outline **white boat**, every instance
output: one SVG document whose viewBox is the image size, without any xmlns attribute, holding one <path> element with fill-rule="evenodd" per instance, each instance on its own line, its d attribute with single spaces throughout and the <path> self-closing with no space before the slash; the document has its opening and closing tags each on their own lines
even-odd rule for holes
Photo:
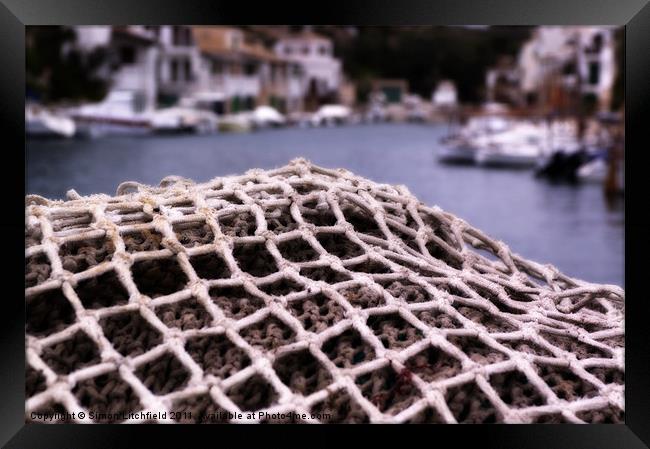
<svg viewBox="0 0 650 449">
<path fill-rule="evenodd" d="M 581 166 L 577 171 L 577 177 L 581 182 L 590 183 L 597 183 L 601 184 L 604 183 L 607 177 L 609 168 L 607 162 L 602 158 L 597 158 Z"/>
<path fill-rule="evenodd" d="M 475 158 L 476 148 L 471 144 L 469 140 L 460 136 L 452 136 L 442 140 L 441 141 L 441 145 L 437 153 L 437 157 L 440 162 L 451 164 L 474 164 Z"/>
<path fill-rule="evenodd" d="M 529 144 L 513 144 L 492 144 L 477 150 L 475 154 L 475 162 L 480 166 L 518 168 L 531 168 L 537 165 L 540 157 L 539 147 Z"/>
<path fill-rule="evenodd" d="M 286 118 L 281 113 L 271 106 L 262 105 L 257 107 L 249 114 L 249 118 L 253 126 L 257 128 L 276 127 L 284 126 L 287 122 Z"/>
<path fill-rule="evenodd" d="M 210 111 L 184 107 L 171 107 L 154 111 L 151 115 L 151 123 L 154 131 L 162 133 L 188 132 L 204 134 L 217 131 L 218 125 L 218 119 L 217 115 Z"/>
<path fill-rule="evenodd" d="M 151 121 L 151 114 L 139 111 L 136 106 L 137 100 L 136 95 L 130 91 L 111 91 L 104 101 L 98 103 L 85 105 L 69 111 L 80 133 L 93 137 L 105 135 L 122 135 L 145 134 L 150 133 L 153 129 Z"/>
<path fill-rule="evenodd" d="M 310 123 L 315 126 L 342 124 L 348 121 L 351 115 L 351 110 L 347 106 L 336 104 L 322 105 L 312 116 L 310 119 Z"/>
<path fill-rule="evenodd" d="M 525 168 L 533 167 L 538 164 L 541 157 L 546 153 L 546 149 L 549 143 L 546 133 L 546 129 L 541 126 L 528 122 L 515 122 L 507 129 L 489 136 L 477 138 L 476 164 L 483 166 Z"/>
<path fill-rule="evenodd" d="M 28 137 L 59 137 L 68 138 L 74 136 L 76 131 L 76 127 L 74 121 L 70 118 L 46 109 L 41 106 L 33 104 L 28 104 L 25 110 L 25 123 L 26 133 Z"/>
<path fill-rule="evenodd" d="M 231 114 L 225 115 L 219 118 L 219 122 L 218 127 L 219 131 L 228 132 L 249 132 L 252 128 L 252 122 L 249 117 L 246 113 L 239 113 L 237 114 Z"/>
<path fill-rule="evenodd" d="M 453 134 L 447 135 L 440 140 L 440 145 L 437 155 L 438 160 L 443 163 L 456 164 L 472 164 L 476 163 L 476 154 L 481 144 L 479 140 L 508 129 L 508 122 L 501 117 L 489 116 L 471 118 L 466 125 Z"/>
</svg>

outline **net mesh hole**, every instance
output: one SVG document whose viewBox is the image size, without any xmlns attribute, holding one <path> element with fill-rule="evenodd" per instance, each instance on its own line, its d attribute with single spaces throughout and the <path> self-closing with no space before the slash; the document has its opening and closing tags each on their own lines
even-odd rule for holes
<svg viewBox="0 0 650 449">
<path fill-rule="evenodd" d="M 167 352 L 152 361 L 140 366 L 135 370 L 135 374 L 151 392 L 157 395 L 164 395 L 181 389 L 189 381 L 189 373 L 173 354 Z"/>
<path fill-rule="evenodd" d="M 357 257 L 363 254 L 362 248 L 348 239 L 344 234 L 320 233 L 316 235 L 316 237 L 319 243 L 328 253 L 338 257 L 342 260 L 346 260 L 352 258 Z"/>
<path fill-rule="evenodd" d="M 185 247 L 189 248 L 209 244 L 214 241 L 214 235 L 209 225 L 204 220 L 203 222 L 187 223 L 177 223 L 173 225 L 173 229 L 176 236 L 180 243 Z"/>
<path fill-rule="evenodd" d="M 304 290 L 305 286 L 302 284 L 291 279 L 283 277 L 279 280 L 264 284 L 259 285 L 258 288 L 265 293 L 274 296 L 284 296 Z"/>
<path fill-rule="evenodd" d="M 227 395 L 242 411 L 256 411 L 267 408 L 275 403 L 278 398 L 277 392 L 273 388 L 261 375 L 255 374 L 242 383 L 236 385 L 227 391 Z"/>
<path fill-rule="evenodd" d="M 25 389 L 26 397 L 29 398 L 45 390 L 47 386 L 45 377 L 40 370 L 37 370 L 28 365 L 26 368 L 25 379 Z"/>
<path fill-rule="evenodd" d="M 405 364 L 406 368 L 412 373 L 417 375 L 423 380 L 427 382 L 432 382 L 453 377 L 460 373 L 462 368 L 460 361 L 441 350 L 432 346 L 428 346 L 427 348 L 421 351 L 407 360 Z"/>
<path fill-rule="evenodd" d="M 363 309 L 381 306 L 385 304 L 385 300 L 382 295 L 370 288 L 362 285 L 355 286 L 344 288 L 339 291 L 341 295 L 345 297 L 352 305 Z"/>
<path fill-rule="evenodd" d="M 250 293 L 240 286 L 235 286 L 231 287 L 214 287 L 209 290 L 209 294 L 211 299 L 224 313 L 228 318 L 239 320 L 251 314 L 264 307 L 264 301 L 260 298 Z"/>
<path fill-rule="evenodd" d="M 273 257 L 264 244 L 252 243 L 254 244 L 237 244 L 233 250 L 233 254 L 241 270 L 250 274 L 256 277 L 263 277 L 277 272 L 277 266 Z"/>
<path fill-rule="evenodd" d="M 85 366 L 93 365 L 101 362 L 98 349 L 95 343 L 88 336 L 85 332 L 78 331 L 71 337 L 63 341 L 50 346 L 44 347 L 41 356 L 44 362 L 51 367 L 53 371 L 59 374 L 68 374 Z"/>
<path fill-rule="evenodd" d="M 200 329 L 208 326 L 211 322 L 211 316 L 199 302 L 194 298 L 163 305 L 156 308 L 155 312 L 158 317 L 166 326 L 178 328 L 182 330 L 193 329 Z"/>
<path fill-rule="evenodd" d="M 623 371 L 617 368 L 599 367 L 594 367 L 585 369 L 592 374 L 602 382 L 606 384 L 613 384 L 624 385 L 625 375 Z"/>
<path fill-rule="evenodd" d="M 449 335 L 447 337 L 448 341 L 456 346 L 460 349 L 472 360 L 477 363 L 485 365 L 495 363 L 507 359 L 505 354 L 487 345 L 477 338 L 469 336 L 463 336 Z"/>
<path fill-rule="evenodd" d="M 220 228 L 223 234 L 233 237 L 240 237 L 253 236 L 257 228 L 255 217 L 250 212 L 243 212 L 235 214 L 231 214 L 219 217 L 218 219 Z"/>
<path fill-rule="evenodd" d="M 34 226 L 25 226 L 25 248 L 27 248 L 41 244 L 42 238 L 42 232 L 39 224 Z"/>
<path fill-rule="evenodd" d="M 415 313 L 416 317 L 427 325 L 442 329 L 455 329 L 462 328 L 462 324 L 458 320 L 444 312 L 434 309 L 427 310 L 423 310 Z"/>
<path fill-rule="evenodd" d="M 76 320 L 74 310 L 60 288 L 46 291 L 26 298 L 26 333 L 36 336 L 45 336 L 63 330 Z"/>
<path fill-rule="evenodd" d="M 375 352 L 372 346 L 365 341 L 356 329 L 351 328 L 338 335 L 329 339 L 323 344 L 322 348 L 330 360 L 339 368 L 351 368 L 362 363 L 367 362 L 375 358 Z"/>
<path fill-rule="evenodd" d="M 364 424 L 369 422 L 368 416 L 363 410 L 351 397 L 345 390 L 339 390 L 322 401 L 317 403 L 311 408 L 311 412 L 323 416 L 321 422 L 332 424 Z"/>
<path fill-rule="evenodd" d="M 413 384 L 409 375 L 405 373 L 398 373 L 390 366 L 388 366 L 361 376 L 356 379 L 356 383 L 364 396 L 378 408 L 383 413 L 394 415 L 405 409 L 418 399 L 419 395 L 418 391 Z"/>
<path fill-rule="evenodd" d="M 153 348 L 162 342 L 162 337 L 158 331 L 150 324 L 136 311 L 117 314 L 102 318 L 99 323 L 102 328 L 104 334 L 118 352 L 125 356 L 134 356 L 139 355 Z"/>
<path fill-rule="evenodd" d="M 457 309 L 460 314 L 474 322 L 486 328 L 490 332 L 510 332 L 516 329 L 516 328 L 503 319 L 488 312 L 477 308 L 456 303 L 452 305 Z"/>
<path fill-rule="evenodd" d="M 315 260 L 319 258 L 319 254 L 314 249 L 307 241 L 301 238 L 297 238 L 288 241 L 284 241 L 279 244 L 278 249 L 284 259 L 294 262 L 303 262 Z"/>
<path fill-rule="evenodd" d="M 406 280 L 397 280 L 393 281 L 377 281 L 394 297 L 410 303 L 419 303 L 429 301 L 433 299 L 424 288 L 416 284 Z"/>
<path fill-rule="evenodd" d="M 304 329 L 310 332 L 318 333 L 329 328 L 339 321 L 344 317 L 344 309 L 333 300 L 321 293 L 299 300 L 293 301 L 289 303 L 289 308 L 291 312 L 301 323 Z"/>
<path fill-rule="evenodd" d="M 268 350 L 272 350 L 284 345 L 295 342 L 295 332 L 283 322 L 273 315 L 270 315 L 263 320 L 253 324 L 241 330 L 240 334 L 250 345 L 262 348 Z"/>
<path fill-rule="evenodd" d="M 444 424 L 445 422 L 444 420 L 436 410 L 430 407 L 426 407 L 426 408 L 417 414 L 412 418 L 405 423 L 409 424 Z"/>
<path fill-rule="evenodd" d="M 300 270 L 300 274 L 312 280 L 325 282 L 329 284 L 334 284 L 350 280 L 351 278 L 350 276 L 342 272 L 333 269 L 327 266 L 320 267 L 302 267 Z"/>
<path fill-rule="evenodd" d="M 223 258 L 218 254 L 210 252 L 205 254 L 195 255 L 189 258 L 190 263 L 198 276 L 201 278 L 209 280 L 226 278 L 230 277 L 231 274 L 229 269 Z"/>
<path fill-rule="evenodd" d="M 311 353 L 307 349 L 283 355 L 274 362 L 273 367 L 281 381 L 288 386 L 291 390 L 304 396 L 307 396 L 326 387 L 331 383 L 332 379 L 331 375 Z"/>
<path fill-rule="evenodd" d="M 129 384 L 124 381 L 115 370 L 111 372 L 79 382 L 73 389 L 73 393 L 81 405 L 96 415 L 95 422 L 106 423 L 113 423 L 121 421 L 119 415 L 139 411 L 142 407 L 137 396 Z"/>
<path fill-rule="evenodd" d="M 38 254 L 30 256 L 26 258 L 25 273 L 25 288 L 33 287 L 42 283 L 49 279 L 51 272 L 51 268 L 49 260 L 44 253 L 38 253 Z"/>
<path fill-rule="evenodd" d="M 156 251 L 162 249 L 162 239 L 163 237 L 161 233 L 153 229 L 144 229 L 142 230 L 129 232 L 122 235 L 125 246 L 127 252 L 131 253 L 147 251 Z"/>
<path fill-rule="evenodd" d="M 89 278 L 79 282 L 75 290 L 84 307 L 88 309 L 96 309 L 126 304 L 129 298 L 128 292 L 122 284 L 114 270 L 110 270 L 97 277 Z"/>
<path fill-rule="evenodd" d="M 584 359 L 593 357 L 606 358 L 612 358 L 611 354 L 594 346 L 584 343 L 573 337 L 563 335 L 559 335 L 546 332 L 541 332 L 541 335 L 552 344 L 566 351 L 574 353 L 578 359 Z"/>
<path fill-rule="evenodd" d="M 68 271 L 75 273 L 87 270 L 89 268 L 111 259 L 115 249 L 111 241 L 104 238 L 65 242 L 60 248 L 59 254 L 61 258 L 63 268 Z"/>
<path fill-rule="evenodd" d="M 182 424 L 195 424 L 199 423 L 212 424 L 224 424 L 230 422 L 227 416 L 227 411 L 218 405 L 214 403 L 209 394 L 204 394 L 178 399 L 173 401 L 171 408 L 175 415 L 174 420 Z"/>
<path fill-rule="evenodd" d="M 625 412 L 619 408 L 611 405 L 598 410 L 587 410 L 576 413 L 576 416 L 586 422 L 594 424 L 621 424 L 625 422 Z"/>
<path fill-rule="evenodd" d="M 226 378 L 240 371 L 250 365 L 251 361 L 244 351 L 233 343 L 224 335 L 220 334 L 218 335 L 211 335 L 192 338 L 187 341 L 185 348 L 188 353 L 197 364 L 201 366 L 205 373 L 221 378 Z"/>
<path fill-rule="evenodd" d="M 471 382 L 450 388 L 447 392 L 445 398 L 450 411 L 458 423 L 469 424 L 476 424 L 499 423 L 503 422 L 503 418 L 482 390 L 474 382 Z"/>
<path fill-rule="evenodd" d="M 520 408 L 543 405 L 545 401 L 537 389 L 530 383 L 525 375 L 519 371 L 515 370 L 502 373 L 498 373 L 490 376 L 489 381 L 502 400 L 511 407 Z"/>
<path fill-rule="evenodd" d="M 538 364 L 537 369 L 539 375 L 555 394 L 560 399 L 571 401 L 586 397 L 594 397 L 597 393 L 596 388 L 590 383 L 581 379 L 568 368 L 543 364 Z"/>
<path fill-rule="evenodd" d="M 423 337 L 422 333 L 416 328 L 406 321 L 397 313 L 382 315 L 376 315 L 369 317 L 367 323 L 381 341 L 384 346 L 388 349 L 402 349 L 407 347 L 414 343 Z"/>
<path fill-rule="evenodd" d="M 175 258 L 145 260 L 134 263 L 132 269 L 133 279 L 139 291 L 143 294 L 153 298 L 169 295 L 183 289 L 186 284 L 188 279 Z"/>
</svg>

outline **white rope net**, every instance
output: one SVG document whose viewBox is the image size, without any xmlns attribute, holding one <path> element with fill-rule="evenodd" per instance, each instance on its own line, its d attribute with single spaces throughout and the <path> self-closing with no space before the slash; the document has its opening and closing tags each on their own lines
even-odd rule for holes
<svg viewBox="0 0 650 449">
<path fill-rule="evenodd" d="M 124 182 L 114 197 L 99 195 L 81 197 L 71 190 L 68 201 L 52 201 L 30 195 L 26 200 L 26 414 L 29 421 L 48 421 L 37 413 L 76 413 L 74 422 L 419 422 L 442 423 L 622 422 L 624 415 L 624 291 L 616 286 L 591 284 L 564 276 L 555 267 L 528 261 L 455 216 L 419 202 L 405 187 L 377 184 L 342 170 L 324 169 L 296 159 L 285 167 L 268 171 L 257 170 L 200 184 L 176 177 L 165 178 L 159 188 Z"/>
</svg>

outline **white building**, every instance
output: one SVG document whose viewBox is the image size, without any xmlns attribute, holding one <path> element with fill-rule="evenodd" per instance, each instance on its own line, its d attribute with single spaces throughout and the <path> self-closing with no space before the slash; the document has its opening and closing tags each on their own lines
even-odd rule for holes
<svg viewBox="0 0 650 449">
<path fill-rule="evenodd" d="M 317 95 L 322 96 L 338 91 L 342 81 L 341 61 L 333 56 L 333 45 L 331 40 L 308 30 L 299 34 L 288 35 L 277 40 L 274 47 L 275 55 L 299 63 L 303 68 L 305 76 L 303 88 L 303 93 L 307 93 L 310 88 L 315 88 Z"/>
<path fill-rule="evenodd" d="M 432 95 L 432 103 L 434 107 L 441 108 L 449 108 L 457 106 L 458 101 L 457 96 L 457 91 L 454 82 L 449 80 L 441 80 L 438 84 L 435 90 Z"/>
<path fill-rule="evenodd" d="M 203 69 L 197 79 L 197 91 L 221 92 L 226 100 L 225 111 L 235 112 L 242 109 L 248 110 L 259 104 L 269 104 L 285 112 L 292 112 L 302 108 L 303 86 L 303 72 L 299 64 L 274 54 L 259 43 L 248 40 L 244 31 L 235 27 L 212 26 L 208 27 L 193 27 L 193 34 L 198 50 L 202 53 Z"/>
<path fill-rule="evenodd" d="M 609 108 L 616 71 L 616 65 L 614 51 L 614 29 L 607 27 L 538 27 L 528 42 L 524 44 L 519 55 L 518 64 L 520 79 L 520 88 L 530 101 L 540 93 L 551 77 L 559 77 L 567 88 L 575 87 L 579 79 L 581 94 L 595 96 L 599 109 L 604 110 Z"/>
<path fill-rule="evenodd" d="M 275 54 L 256 42 L 250 41 L 243 30 L 235 27 L 215 26 L 127 26 L 121 27 L 99 26 L 81 26 L 75 28 L 77 35 L 76 47 L 88 54 L 100 46 L 108 50 L 107 62 L 100 72 L 111 83 L 110 89 L 114 91 L 130 91 L 137 100 L 136 111 L 152 110 L 158 105 L 172 105 L 184 97 L 196 96 L 217 99 L 214 113 L 224 113 L 250 110 L 258 105 L 269 104 L 287 113 L 302 109 L 305 83 L 301 64 Z"/>
<path fill-rule="evenodd" d="M 108 60 L 100 72 L 105 77 L 110 80 L 110 90 L 118 91 L 132 92 L 135 103 L 133 107 L 136 112 L 149 111 L 155 109 L 157 92 L 156 65 L 158 54 L 155 35 L 148 30 L 141 26 L 76 26 L 75 30 L 77 37 L 75 46 L 88 54 L 101 46 L 107 50 Z"/>
<path fill-rule="evenodd" d="M 156 64 L 156 73 L 158 85 L 158 101 L 163 104 L 171 104 L 175 102 L 181 97 L 194 90 L 201 75 L 202 65 L 202 58 L 201 53 L 195 44 L 191 27 L 174 25 L 175 26 L 147 26 L 146 28 L 155 34 L 159 51 L 159 55 Z"/>
</svg>

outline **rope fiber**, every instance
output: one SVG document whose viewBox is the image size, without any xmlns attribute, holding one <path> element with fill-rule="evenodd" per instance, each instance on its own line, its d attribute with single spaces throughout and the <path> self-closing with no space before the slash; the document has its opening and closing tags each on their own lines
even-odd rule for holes
<svg viewBox="0 0 650 449">
<path fill-rule="evenodd" d="M 52 201 L 36 196 L 26 197 L 26 420 L 41 422 L 33 413 L 84 412 L 86 417 L 74 422 L 144 422 L 123 414 L 139 411 L 159 414 L 145 422 L 199 422 L 208 415 L 216 422 L 392 422 L 465 423 L 624 422 L 624 291 L 618 286 L 593 284 L 567 277 L 552 266 L 526 260 L 461 219 L 418 201 L 405 187 L 374 183 L 344 170 L 328 170 L 299 159 L 282 168 L 220 178 L 199 185 L 180 177 L 167 177 L 158 188 L 131 182 L 119 186 L 117 196 L 68 194 L 69 200 Z M 265 412 L 247 418 L 246 411 Z"/>
</svg>

